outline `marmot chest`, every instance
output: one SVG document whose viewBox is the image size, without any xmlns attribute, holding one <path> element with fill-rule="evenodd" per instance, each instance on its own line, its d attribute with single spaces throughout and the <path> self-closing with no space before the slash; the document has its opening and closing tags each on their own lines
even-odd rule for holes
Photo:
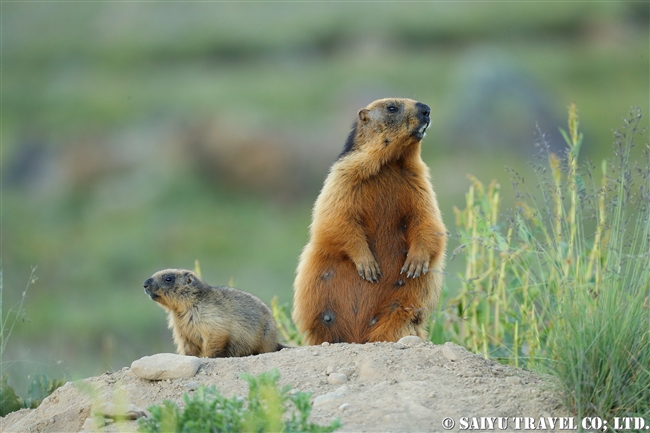
<svg viewBox="0 0 650 433">
<path fill-rule="evenodd" d="M 367 234 L 374 233 L 381 235 L 389 235 L 394 232 L 404 232 L 409 219 L 417 212 L 418 205 L 424 189 L 420 186 L 422 181 L 417 175 L 398 166 L 390 166 L 384 168 L 374 176 L 361 182 L 353 187 L 352 194 L 352 205 L 356 216 Z"/>
</svg>

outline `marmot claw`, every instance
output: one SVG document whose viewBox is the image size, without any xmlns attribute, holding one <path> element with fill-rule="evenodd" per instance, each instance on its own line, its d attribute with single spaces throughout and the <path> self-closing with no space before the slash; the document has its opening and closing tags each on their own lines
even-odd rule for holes
<svg viewBox="0 0 650 433">
<path fill-rule="evenodd" d="M 378 265 L 373 259 L 373 262 L 368 263 L 364 265 L 362 264 L 357 265 L 357 269 L 359 274 L 361 278 L 366 280 L 372 283 L 377 283 L 382 275 Z"/>
<path fill-rule="evenodd" d="M 420 261 L 412 260 L 407 258 L 405 263 L 400 272 L 400 275 L 406 272 L 406 278 L 416 278 L 422 275 L 426 275 L 428 271 L 428 260 L 418 260 Z"/>
</svg>

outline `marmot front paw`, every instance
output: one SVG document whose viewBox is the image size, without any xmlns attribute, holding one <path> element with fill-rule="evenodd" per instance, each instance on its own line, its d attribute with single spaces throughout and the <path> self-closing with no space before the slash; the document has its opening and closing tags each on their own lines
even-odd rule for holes
<svg viewBox="0 0 650 433">
<path fill-rule="evenodd" d="M 360 276 L 364 279 L 372 283 L 378 282 L 380 277 L 382 276 L 378 263 L 372 258 L 368 259 L 370 260 L 361 261 L 356 264 L 357 270 Z"/>
</svg>

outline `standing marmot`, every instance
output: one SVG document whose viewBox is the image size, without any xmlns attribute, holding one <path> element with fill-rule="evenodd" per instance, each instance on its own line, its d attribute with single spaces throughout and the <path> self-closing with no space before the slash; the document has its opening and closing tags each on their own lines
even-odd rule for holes
<svg viewBox="0 0 650 433">
<path fill-rule="evenodd" d="M 143 283 L 146 293 L 155 301 L 168 311 L 169 328 L 173 330 L 173 338 L 179 354 L 203 357 L 238 357 L 276 351 L 284 347 L 278 343 L 276 325 L 269 307 L 258 298 L 248 293 L 228 287 L 212 287 L 203 282 L 196 274 L 188 270 L 178 269 L 170 269 L 157 272 Z"/>
<path fill-rule="evenodd" d="M 318 344 L 322 342 L 344 342 L 395 341 L 406 335 L 417 335 L 425 339 L 425 323 L 437 303 L 442 287 L 446 231 L 429 178 L 429 172 L 420 155 L 421 142 L 430 123 L 430 107 L 410 99 L 383 99 L 374 102 L 360 111 L 342 152 L 332 167 L 314 207 L 309 241 L 302 253 L 294 286 L 294 303 L 293 318 L 309 344 Z"/>
</svg>

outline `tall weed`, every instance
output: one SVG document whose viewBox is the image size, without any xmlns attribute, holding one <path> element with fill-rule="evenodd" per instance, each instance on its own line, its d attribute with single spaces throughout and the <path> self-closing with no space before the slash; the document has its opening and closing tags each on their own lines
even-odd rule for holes
<svg viewBox="0 0 650 433">
<path fill-rule="evenodd" d="M 36 268 L 32 268 L 28 282 L 19 301 L 5 313 L 3 309 L 3 288 L 2 269 L 0 268 L 0 386 L 0 417 L 23 408 L 35 408 L 49 395 L 66 382 L 64 379 L 52 379 L 45 375 L 36 375 L 30 382 L 26 397 L 19 396 L 9 382 L 6 370 L 12 364 L 4 358 L 6 347 L 12 334 L 14 327 L 19 320 L 25 321 L 25 311 L 23 307 L 29 286 L 35 283 L 37 278 L 35 274 Z"/>
<path fill-rule="evenodd" d="M 595 166 L 588 161 L 581 165 L 578 160 L 583 138 L 575 105 L 570 105 L 568 131 L 561 131 L 569 147 L 564 155 L 558 156 L 550 151 L 542 133 L 537 144 L 542 160 L 533 166 L 536 176 L 535 194 L 526 191 L 522 177 L 511 171 L 518 202 L 516 208 L 506 218 L 500 213 L 500 186 L 494 182 L 486 187 L 474 177 L 466 198 L 466 209 L 454 211 L 460 244 L 451 257 L 464 256 L 465 267 L 457 297 L 447 300 L 432 328 L 432 337 L 459 342 L 474 351 L 516 366 L 546 366 L 559 378 L 568 406 L 580 415 L 617 416 L 648 416 L 650 408 L 650 208 L 650 149 L 646 143 L 641 163 L 633 162 L 632 153 L 636 140 L 644 133 L 638 129 L 642 113 L 634 109 L 625 121 L 623 129 L 615 133 L 614 159 L 601 165 L 602 175 L 597 179 Z"/>
</svg>

